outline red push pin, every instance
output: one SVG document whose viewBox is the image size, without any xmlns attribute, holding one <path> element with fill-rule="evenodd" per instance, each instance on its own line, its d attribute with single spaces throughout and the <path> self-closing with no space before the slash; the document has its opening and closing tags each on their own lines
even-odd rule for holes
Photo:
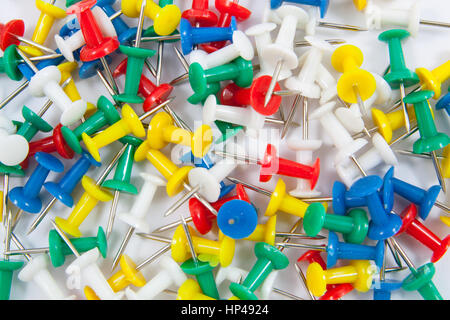
<svg viewBox="0 0 450 320">
<path fill-rule="evenodd" d="M 38 152 L 42 152 L 49 153 L 57 152 L 62 158 L 68 159 L 72 159 L 74 156 L 74 152 L 68 145 L 64 139 L 61 131 L 62 125 L 58 124 L 54 129 L 51 136 L 38 140 L 29 143 L 29 152 L 27 157 L 21 164 L 22 168 L 26 169 L 28 166 L 28 160 L 32 157 Z"/>
<path fill-rule="evenodd" d="M 403 223 L 401 228 L 396 235 L 398 235 L 405 232 L 432 250 L 433 254 L 431 260 L 432 263 L 436 263 L 446 252 L 449 246 L 450 242 L 450 234 L 442 240 L 438 237 L 430 230 L 426 227 L 418 220 L 416 219 L 417 213 L 417 207 L 413 204 L 408 205 L 401 214 Z"/>
<path fill-rule="evenodd" d="M 218 17 L 213 11 L 209 10 L 209 0 L 193 0 L 192 4 L 192 8 L 187 10 L 183 11 L 182 18 L 187 19 L 192 25 L 200 27 L 211 27 L 216 25 L 218 21 Z"/>
<path fill-rule="evenodd" d="M 98 24 L 91 10 L 90 9 L 96 4 L 97 0 L 84 0 L 86 1 L 78 2 L 67 9 L 67 14 L 75 14 L 79 22 L 82 33 L 86 43 L 84 47 L 81 49 L 80 58 L 83 61 L 91 61 L 103 58 L 118 49 L 119 43 L 117 37 L 104 37 Z"/>
<path fill-rule="evenodd" d="M 230 26 L 231 19 L 234 15 L 237 21 L 241 22 L 246 20 L 250 17 L 251 13 L 248 9 L 238 4 L 239 0 L 215 0 L 215 5 L 216 9 L 220 12 L 220 15 L 217 27 L 226 27 Z M 209 53 L 213 52 L 224 47 L 228 42 L 224 41 L 201 45 L 202 48 Z"/>
<path fill-rule="evenodd" d="M 0 48 L 3 52 L 11 45 L 18 45 L 22 42 L 40 49 L 46 52 L 48 52 L 53 54 L 57 53 L 55 51 L 42 45 L 30 40 L 23 38 L 25 30 L 25 26 L 23 20 L 18 19 L 14 19 L 5 24 L 0 23 Z"/>
<path fill-rule="evenodd" d="M 281 104 L 282 98 L 283 97 L 274 95 L 271 98 L 267 106 L 264 106 L 265 96 L 269 88 L 272 77 L 265 75 L 267 76 L 262 76 L 254 80 L 252 86 L 249 88 L 243 88 L 239 87 L 233 83 L 231 83 L 222 90 L 220 96 L 221 104 L 233 106 L 252 106 L 255 111 L 265 116 L 270 116 L 277 112 Z M 275 87 L 276 92 L 280 87 L 278 82 Z"/>
</svg>

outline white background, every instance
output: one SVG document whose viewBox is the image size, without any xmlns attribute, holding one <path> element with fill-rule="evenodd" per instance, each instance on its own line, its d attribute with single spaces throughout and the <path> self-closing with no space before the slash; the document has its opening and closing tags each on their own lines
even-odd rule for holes
<svg viewBox="0 0 450 320">
<path fill-rule="evenodd" d="M 422 26 L 419 35 L 402 42 L 407 65 L 411 70 L 420 67 L 433 68 L 447 61 L 450 55 L 450 29 Z M 365 59 L 362 68 L 382 74 L 389 62 L 387 45 L 376 39 L 381 31 L 355 32 L 317 28 L 317 37 L 324 39 L 331 38 L 342 38 L 362 49 Z M 36 216 L 25 213 L 15 232 L 26 248 L 44 247 L 48 245 L 47 236 L 51 227 L 49 219 L 58 216 L 67 217 L 71 211 L 58 202 L 48 216 L 31 236 L 25 236 L 27 229 Z M 437 183 L 431 161 L 398 155 L 400 164 L 395 172 L 396 176 L 420 187 L 427 188 Z M 322 138 L 326 143 L 316 155 L 321 157 L 321 175 L 317 187 L 324 196 L 330 195 L 333 182 L 337 177 L 332 165 L 333 151 L 329 145 L 329 139 L 318 128 L 316 123 L 310 122 L 310 137 Z M 32 0 L 3 0 L 0 21 L 4 23 L 14 18 L 24 19 L 26 24 L 26 37 L 30 39 L 39 14 Z M 290 266 L 278 274 L 276 286 L 303 298 L 308 298 L 305 288 L 298 278 L 293 264 L 304 251 L 287 248 L 286 252 L 291 262 Z M 364 15 L 356 10 L 350 0 L 332 0 L 325 21 L 358 25 L 364 25 Z M 187 206 L 183 206 L 175 215 L 163 218 L 163 212 L 176 199 L 169 199 L 164 190 L 159 189 L 148 215 L 152 228 L 177 220 L 180 214 L 189 215 Z M 191 105 L 185 99 L 192 93 L 188 84 L 175 87 L 174 109 L 192 128 L 201 118 L 200 107 Z M 24 104 L 37 112 L 47 99 L 33 99 L 26 89 L 22 94 L 0 111 L 13 119 L 22 120 L 20 110 Z M 424 19 L 450 22 L 450 2 L 443 0 L 423 1 L 421 15 Z M 81 230 L 86 237 L 95 235 L 99 224 L 105 228 L 111 202 L 99 204 L 81 226 Z M 417 267 L 428 262 L 432 254 L 429 250 L 407 235 L 401 235 L 399 241 Z M 142 240 L 135 236 L 129 243 L 126 253 L 138 263 L 163 246 L 150 240 Z M 109 257 L 99 262 L 107 278 L 111 275 L 109 271 L 112 259 L 128 227 L 117 219 L 109 243 Z M 79 90 L 84 99 L 95 103 L 99 95 L 109 95 L 96 77 L 81 81 L 74 75 Z M 45 299 L 39 288 L 32 283 L 24 283 L 17 279 L 17 272 L 13 280 L 11 299 Z M 448 274 L 450 259 L 447 254 L 436 265 L 435 284 L 445 299 L 450 298 L 450 283 Z M 165 49 L 162 82 L 168 82 L 184 71 L 173 53 L 172 44 L 168 44 Z M 249 270 L 254 263 L 253 242 L 238 241 L 234 265 Z M 239 2 L 253 11 L 252 17 L 244 23 L 239 24 L 239 29 L 244 30 L 250 26 L 261 22 L 262 12 L 268 1 L 247 0 Z M 450 230 L 439 220 L 440 210 L 434 207 L 425 224 L 443 239 Z M 236 170 L 232 175 L 253 183 L 258 183 L 258 166 L 251 165 Z M 251 199 L 259 209 L 260 223 L 264 223 L 266 219 L 263 215 L 269 199 L 249 190 Z M 135 165 L 132 180 L 139 189 L 143 182 L 137 174 L 141 171 L 157 173 L 152 166 L 145 161 Z M 19 85 L 2 74 L 0 78 L 0 97 L 4 97 Z M 436 115 L 438 130 L 449 133 L 449 119 L 445 111 L 437 111 Z M 287 231 L 296 219 L 283 213 L 279 213 L 278 231 Z M 65 266 L 50 270 L 62 287 L 67 277 L 63 271 L 74 258 L 68 257 Z M 102 149 L 101 153 L 104 166 L 121 147 L 117 143 L 110 147 Z M 392 299 L 422 299 L 418 293 L 400 290 L 392 294 Z M 134 196 L 121 194 L 118 212 L 126 212 L 132 204 Z M 52 107 L 43 117 L 52 125 L 58 124 L 59 112 Z M 159 270 L 158 263 L 153 263 L 142 270 L 146 278 L 151 279 Z M 65 21 L 57 21 L 45 45 L 56 49 L 53 36 Z M 372 291 L 362 294 L 353 291 L 343 299 L 372 299 Z M 414 1 L 374 0 L 381 6 L 409 4 Z M 281 141 L 280 156 L 295 159 L 295 154 L 286 147 L 286 142 Z M 411 150 L 417 134 L 397 147 Z M 396 199 L 395 210 L 399 212 L 408 204 L 403 199 Z M 190 7 L 192 1 L 175 1 L 183 11 Z M 296 186 L 295 179 L 283 178 L 289 191 Z M 395 275 L 390 273 L 387 278 L 403 279 L 410 271 L 405 271 Z M 26 179 L 12 178 L 11 187 L 25 184 Z M 283 102 L 285 115 L 289 109 L 292 99 L 286 98 Z M 50 195 L 42 190 L 41 195 L 44 205 L 50 201 Z M 324 57 L 324 64 L 338 77 L 330 65 L 330 55 Z M 74 192 L 75 201 L 79 199 L 83 190 L 79 185 Z M 100 175 L 100 170 L 90 170 L 87 174 L 95 179 Z M 275 177 L 271 182 L 264 184 L 264 188 L 272 190 L 277 180 Z M 80 299 L 85 299 L 81 290 L 70 291 Z M 387 169 L 381 167 L 370 173 L 382 175 Z M 59 181 L 62 175 L 49 175 L 49 180 Z M 221 289 L 223 298 L 230 297 L 229 291 Z M 112 69 L 122 59 L 115 55 Z M 295 115 L 295 121 L 301 122 L 301 111 Z M 448 199 L 441 193 L 439 200 L 448 203 Z M 63 8 L 65 1 L 57 0 L 56 5 Z M 296 39 L 303 39 L 303 32 L 298 31 Z M 447 92 L 448 82 L 442 86 L 443 93 Z M 283 299 L 278 294 L 272 294 L 272 299 Z M 156 45 L 147 43 L 145 47 L 156 49 Z M 388 253 L 388 267 L 394 264 Z M 130 25 L 136 25 L 136 20 L 127 19 Z M 35 165 L 32 160 L 28 173 L 34 169 Z M 67 169 L 73 161 L 64 160 Z M 138 113 L 142 112 L 141 106 L 135 106 Z M 162 295 L 158 298 L 173 298 L 173 296 Z M 305 52 L 306 48 L 299 48 L 299 54 Z M 123 89 L 123 78 L 118 84 Z M 318 105 L 311 104 L 312 111 Z M 151 22 L 146 18 L 146 27 Z M 170 150 L 166 148 L 165 152 L 168 156 Z M 156 56 L 152 61 L 156 66 Z M 306 264 L 301 266 L 306 272 Z"/>
</svg>

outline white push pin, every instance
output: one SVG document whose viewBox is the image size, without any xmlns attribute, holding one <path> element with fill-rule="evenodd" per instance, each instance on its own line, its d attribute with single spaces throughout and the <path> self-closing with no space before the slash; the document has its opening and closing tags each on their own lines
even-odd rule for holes
<svg viewBox="0 0 450 320">
<path fill-rule="evenodd" d="M 18 275 L 18 277 L 21 281 L 28 282 L 32 281 L 46 294 L 49 299 L 54 300 L 71 300 L 75 299 L 75 295 L 66 296 L 58 284 L 50 273 L 48 269 L 49 264 L 48 257 L 45 253 L 34 257 L 28 261 L 28 263 L 21 270 Z"/>
<path fill-rule="evenodd" d="M 79 30 L 66 39 L 63 38 L 59 35 L 55 35 L 55 40 L 56 44 L 60 51 L 67 60 L 71 62 L 75 61 L 74 57 L 73 52 L 80 48 L 85 44 L 85 40 L 81 30 Z M 116 31 L 110 19 L 100 7 L 96 6 L 91 10 L 99 27 L 104 37 L 117 37 Z"/>
<path fill-rule="evenodd" d="M 298 59 L 294 49 L 294 40 L 297 28 L 301 28 L 308 20 L 308 14 L 301 8 L 295 6 L 285 5 L 276 10 L 277 13 L 283 20 L 275 42 L 263 49 L 261 58 L 271 65 L 276 67 L 275 69 L 270 86 L 266 94 L 265 105 L 267 105 L 271 98 L 275 86 L 279 78 L 282 67 L 285 66 L 290 70 L 295 69 L 298 65 Z"/>
<path fill-rule="evenodd" d="M 232 37 L 232 43 L 216 51 L 209 54 L 202 50 L 195 50 L 189 55 L 191 64 L 195 62 L 199 63 L 204 69 L 208 69 L 223 65 L 228 63 L 234 60 L 239 57 L 241 57 L 246 60 L 252 60 L 254 56 L 254 49 L 250 39 L 246 36 L 244 32 L 240 31 L 234 31 Z"/>
<path fill-rule="evenodd" d="M 258 24 L 251 27 L 244 32 L 249 36 L 254 37 L 256 49 L 257 54 L 259 58 L 260 72 L 254 77 L 257 78 L 267 75 L 273 75 L 275 70 L 275 66 L 273 66 L 263 59 L 262 58 L 262 53 L 265 48 L 273 42 L 270 32 L 276 28 L 276 23 L 261 23 L 263 24 Z M 281 70 L 279 77 L 279 80 L 283 80 L 289 78 L 292 74 L 292 72 L 284 66 Z"/>
<path fill-rule="evenodd" d="M 314 112 L 309 115 L 309 120 L 318 119 L 325 131 L 331 139 L 333 143 L 338 150 L 334 158 L 335 165 L 347 160 L 354 156 L 352 155 L 367 144 L 367 140 L 360 138 L 353 140 L 352 137 L 342 124 L 336 117 L 333 112 L 336 102 L 329 102 L 315 110 Z"/>
<path fill-rule="evenodd" d="M 187 277 L 179 266 L 172 258 L 166 256 L 161 258 L 159 265 L 161 267 L 161 271 L 136 292 L 128 287 L 126 290 L 126 295 L 129 300 L 151 300 L 165 290 L 169 288 L 173 285 L 178 287 L 182 285 L 187 279 Z"/>
<path fill-rule="evenodd" d="M 55 66 L 48 66 L 38 71 L 31 79 L 29 85 L 30 92 L 33 96 L 38 97 L 46 96 L 58 107 L 63 111 L 60 121 L 63 126 L 70 126 L 82 118 L 87 108 L 87 104 L 84 100 L 79 100 L 72 102 L 59 84 L 61 80 L 61 71 Z"/>
<path fill-rule="evenodd" d="M 65 272 L 69 275 L 76 272 L 81 272 L 81 277 L 85 283 L 87 285 L 92 288 L 97 295 L 101 300 L 120 300 L 124 296 L 124 292 L 117 292 L 116 294 L 108 283 L 105 277 L 99 267 L 96 263 L 100 255 L 98 248 L 93 249 L 88 251 L 77 257 L 75 261 L 69 265 Z"/>
<path fill-rule="evenodd" d="M 145 218 L 146 214 L 150 213 L 150 207 L 155 195 L 156 191 L 159 186 L 165 186 L 166 182 L 157 176 L 143 172 L 139 175 L 145 180 L 144 184 L 141 188 L 138 196 L 133 205 L 128 213 L 123 213 L 117 214 L 118 218 L 130 226 L 125 236 L 113 261 L 112 270 L 115 268 L 131 237 L 136 230 L 143 233 L 150 233 L 150 225 Z"/>
<path fill-rule="evenodd" d="M 383 137 L 379 133 L 375 133 L 372 138 L 373 147 L 357 158 L 359 164 L 364 171 L 367 172 L 376 167 L 384 163 L 391 166 L 394 166 L 398 164 L 398 161 L 393 151 Z M 336 169 L 339 176 L 342 180 L 347 186 L 347 187 L 351 187 L 356 178 L 360 178 L 360 170 L 350 163 L 347 165 L 338 165 Z"/>
<path fill-rule="evenodd" d="M 218 120 L 235 124 L 244 126 L 246 134 L 255 137 L 257 136 L 259 131 L 264 127 L 265 121 L 265 116 L 257 112 L 251 107 L 238 107 L 222 105 L 218 104 L 215 95 L 210 95 L 204 103 L 203 112 L 203 124 L 211 125 L 214 121 Z"/>
<path fill-rule="evenodd" d="M 27 140 L 21 135 L 16 135 L 16 127 L 11 120 L 3 116 L 0 116 L 0 162 L 8 166 L 14 166 L 19 164 L 26 159 L 29 151 L 29 145 Z"/>
<path fill-rule="evenodd" d="M 230 159 L 226 159 L 224 158 L 218 162 L 212 167 L 209 170 L 205 168 L 199 167 L 193 169 L 189 172 L 188 176 L 189 180 L 189 184 L 194 187 L 199 187 L 199 193 L 206 198 L 208 202 L 214 202 L 218 200 L 220 195 L 221 187 L 221 182 L 237 167 L 239 163 Z M 226 145 L 227 151 L 236 152 L 237 145 L 233 143 L 229 143 Z"/>
</svg>

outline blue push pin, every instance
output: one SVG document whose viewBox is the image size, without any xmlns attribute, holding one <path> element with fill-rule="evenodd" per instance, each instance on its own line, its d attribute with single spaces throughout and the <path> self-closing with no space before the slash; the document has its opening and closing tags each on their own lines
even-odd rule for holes
<svg viewBox="0 0 450 320">
<path fill-rule="evenodd" d="M 394 192 L 404 198 L 413 203 L 417 205 L 419 209 L 419 216 L 424 220 L 426 219 L 435 203 L 438 196 L 441 190 L 441 186 L 435 185 L 426 190 L 420 188 L 401 180 L 396 178 L 392 178 L 393 188 L 394 186 Z"/>
<path fill-rule="evenodd" d="M 332 191 L 332 201 L 333 209 L 334 213 L 340 215 L 344 215 L 349 209 L 359 207 L 365 206 L 365 199 L 361 197 L 355 197 L 348 194 L 346 187 L 343 183 L 339 181 L 335 181 Z M 385 175 L 383 181 L 383 186 L 380 192 L 380 195 L 383 200 L 383 205 L 386 211 L 389 212 L 393 209 L 394 201 L 394 193 L 392 179 L 394 172 L 392 166 Z"/>
<path fill-rule="evenodd" d="M 329 0 L 277 0 L 271 0 L 271 9 L 274 10 L 278 8 L 282 5 L 283 2 L 295 3 L 314 6 L 318 7 L 320 10 L 320 17 L 323 18 L 325 16 L 329 6 Z"/>
<path fill-rule="evenodd" d="M 97 75 L 97 70 L 102 71 L 104 68 L 100 60 L 101 59 L 97 59 L 92 61 L 84 62 L 79 69 L 79 76 L 81 79 L 85 79 L 90 78 L 96 75 Z M 105 56 L 105 58 L 107 62 L 107 64 L 111 64 L 112 60 L 110 56 Z"/>
<path fill-rule="evenodd" d="M 369 227 L 368 238 L 375 240 L 383 240 L 391 237 L 399 231 L 402 225 L 402 221 L 400 217 L 392 213 L 385 210 L 378 191 L 383 185 L 383 181 L 380 177 L 373 175 L 364 177 L 356 181 L 349 190 L 348 195 L 356 197 L 364 197 L 371 216 L 371 220 Z"/>
<path fill-rule="evenodd" d="M 49 193 L 55 197 L 55 199 L 60 201 L 68 207 L 73 207 L 74 201 L 71 194 L 76 186 L 87 172 L 91 166 L 100 167 L 101 163 L 96 161 L 89 153 L 83 150 L 82 154 L 80 158 L 66 173 L 61 179 L 58 183 L 52 182 L 47 182 L 43 185 Z"/>
<path fill-rule="evenodd" d="M 180 31 L 181 47 L 184 55 L 188 55 L 193 49 L 196 45 L 204 43 L 226 41 L 232 41 L 232 37 L 233 33 L 237 30 L 237 25 L 236 18 L 232 16 L 231 22 L 229 27 L 203 27 L 193 28 L 188 20 L 182 18 L 180 22 Z"/>
<path fill-rule="evenodd" d="M 378 267 L 381 268 L 383 264 L 384 256 L 385 249 L 383 241 L 379 241 L 375 246 L 371 246 L 365 245 L 340 242 L 336 233 L 330 231 L 329 234 L 328 244 L 326 248 L 327 254 L 327 269 L 334 267 L 339 259 L 360 260 L 373 260 Z"/>
<path fill-rule="evenodd" d="M 251 235 L 254 231 L 256 229 L 258 217 L 257 213 L 253 205 L 243 200 L 231 200 L 222 205 L 218 211 L 217 220 L 217 225 L 223 234 L 233 239 L 242 239 Z"/>
<path fill-rule="evenodd" d="M 11 202 L 25 212 L 33 213 L 37 213 L 41 210 L 42 202 L 39 197 L 39 193 L 50 171 L 61 172 L 64 170 L 64 166 L 60 160 L 49 154 L 41 152 L 36 152 L 35 158 L 39 165 L 35 169 L 25 185 L 26 186 L 13 188 L 8 195 Z"/>
<path fill-rule="evenodd" d="M 373 300 L 391 300 L 391 292 L 400 289 L 402 285 L 402 281 L 392 280 L 387 281 L 385 280 L 381 281 L 380 280 L 376 281 L 373 281 L 372 287 L 373 291 Z"/>
<path fill-rule="evenodd" d="M 450 93 L 449 92 L 440 99 L 435 106 L 435 109 L 438 110 L 445 109 L 448 115 L 450 116 Z M 450 87 L 449 86 L 449 91 L 450 91 Z"/>
<path fill-rule="evenodd" d="M 188 164 L 193 164 L 197 167 L 200 167 L 205 168 L 209 170 L 214 164 L 210 157 L 206 154 L 203 158 L 195 158 L 191 151 L 181 156 L 180 160 L 183 164 L 190 163 Z M 231 192 L 233 190 L 234 190 L 236 185 L 234 184 L 227 185 L 222 181 L 221 183 L 220 181 L 221 191 L 219 196 L 219 200 Z"/>
</svg>

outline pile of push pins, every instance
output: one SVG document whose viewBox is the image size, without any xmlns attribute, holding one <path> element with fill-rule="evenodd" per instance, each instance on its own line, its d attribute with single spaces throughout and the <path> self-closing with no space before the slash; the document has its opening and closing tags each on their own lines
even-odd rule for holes
<svg viewBox="0 0 450 320">
<path fill-rule="evenodd" d="M 449 287 L 435 281 L 449 245 L 450 215 L 445 182 L 450 176 L 450 87 L 449 47 L 442 49 L 439 40 L 426 50 L 436 51 L 442 59 L 429 63 L 433 68 L 411 65 L 408 55 L 423 44 L 416 40 L 424 32 L 431 34 L 450 28 L 450 23 L 424 19 L 418 1 L 405 2 L 373 0 L 340 1 L 363 24 L 359 26 L 340 23 L 328 18 L 333 7 L 328 0 L 201 0 L 183 1 L 163 0 L 34 0 L 40 14 L 35 24 L 10 16 L 0 23 L 0 75 L 15 92 L 5 92 L 0 105 L 0 172 L 3 177 L 1 220 L 0 299 L 151 300 L 155 299 L 204 300 L 310 299 L 318 300 L 357 299 L 391 300 L 391 296 L 439 301 L 449 296 L 439 289 Z M 350 41 L 354 33 L 372 39 L 372 52 L 366 52 Z M 376 71 L 363 55 L 384 57 L 386 69 Z M 418 177 L 429 171 L 427 181 L 399 174 L 404 166 L 413 165 Z M 37 294 L 23 298 L 20 293 L 31 291 Z"/>
</svg>

